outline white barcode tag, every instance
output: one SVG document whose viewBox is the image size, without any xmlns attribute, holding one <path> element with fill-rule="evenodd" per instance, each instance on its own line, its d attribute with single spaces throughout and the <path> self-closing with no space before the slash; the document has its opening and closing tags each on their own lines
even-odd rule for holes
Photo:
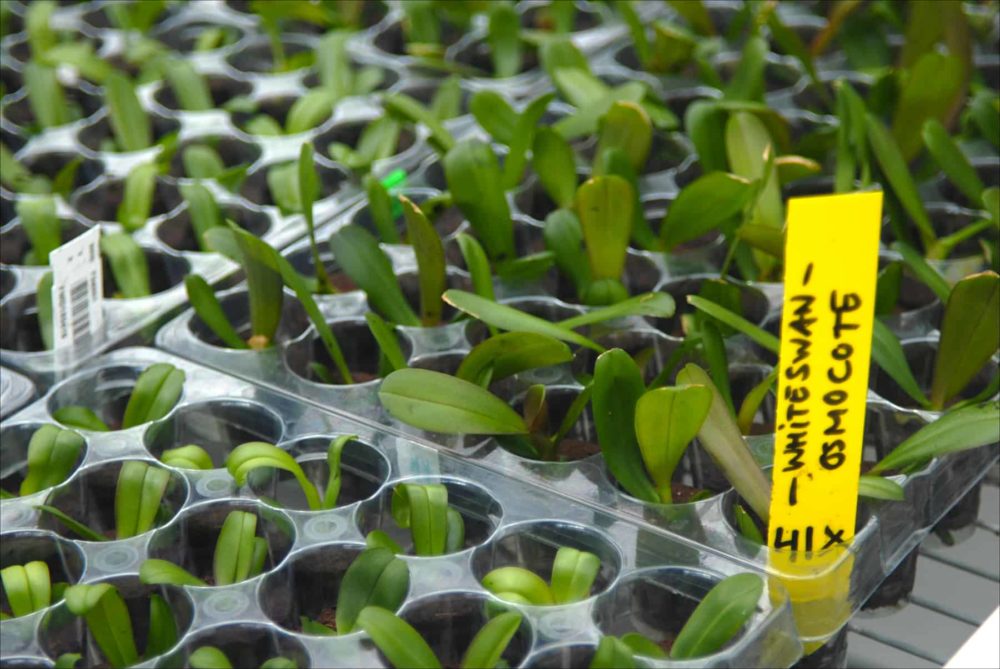
<svg viewBox="0 0 1000 669">
<path fill-rule="evenodd" d="M 53 315 L 53 347 L 55 351 L 71 350 L 82 352 L 90 349 L 100 338 L 103 328 L 103 283 L 100 247 L 100 227 L 95 227 L 65 243 L 50 253 L 50 265 L 53 277 L 52 295 Z"/>
</svg>

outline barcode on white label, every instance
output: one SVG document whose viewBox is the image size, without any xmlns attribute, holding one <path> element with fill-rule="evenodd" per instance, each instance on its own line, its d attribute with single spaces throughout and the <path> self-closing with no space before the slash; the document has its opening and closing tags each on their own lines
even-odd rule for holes
<svg viewBox="0 0 1000 669">
<path fill-rule="evenodd" d="M 100 247 L 100 229 L 95 227 L 62 245 L 50 253 L 50 264 L 53 276 L 52 296 L 53 312 L 53 348 L 57 351 L 73 350 L 77 352 L 86 352 L 98 342 L 103 332 L 103 283 Z"/>
</svg>

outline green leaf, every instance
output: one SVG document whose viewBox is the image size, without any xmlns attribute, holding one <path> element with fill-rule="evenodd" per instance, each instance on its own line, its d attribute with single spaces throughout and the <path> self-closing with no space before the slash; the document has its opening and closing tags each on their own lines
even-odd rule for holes
<svg viewBox="0 0 1000 669">
<path fill-rule="evenodd" d="M 239 486 L 245 485 L 249 473 L 255 469 L 263 467 L 283 470 L 292 474 L 298 482 L 306 498 L 310 510 L 317 511 L 323 508 L 318 491 L 308 478 L 300 465 L 288 452 L 271 444 L 263 442 L 248 442 L 235 447 L 226 458 L 226 468 Z"/>
<path fill-rule="evenodd" d="M 454 75 L 439 83 L 429 106 L 429 111 L 434 118 L 442 122 L 459 116 L 461 109 L 462 97 L 461 78 Z"/>
<path fill-rule="evenodd" d="M 314 163 L 313 149 L 311 144 L 305 143 L 301 144 L 297 167 L 299 200 L 306 224 L 311 249 L 314 268 L 320 292 L 332 292 L 330 281 L 321 258 L 315 234 L 314 209 L 314 204 L 320 193 L 320 186 Z"/>
<path fill-rule="evenodd" d="M 357 435 L 343 435 L 330 441 L 327 453 L 328 481 L 322 502 L 322 509 L 332 509 L 336 507 L 342 483 L 341 466 L 341 458 L 344 447 L 351 441 L 357 438 Z"/>
<path fill-rule="evenodd" d="M 139 579 L 146 584 L 162 584 L 200 586 L 207 586 L 206 582 L 192 574 L 180 566 L 166 560 L 154 559 L 146 559 L 139 568 Z"/>
<path fill-rule="evenodd" d="M 528 332 L 550 336 L 557 339 L 589 348 L 599 352 L 603 350 L 598 344 L 569 329 L 518 310 L 512 307 L 494 302 L 465 291 L 450 289 L 443 296 L 444 300 L 456 308 L 488 324 L 503 330 Z"/>
<path fill-rule="evenodd" d="M 971 203 L 977 204 L 985 187 L 977 173 L 955 141 L 949 136 L 948 132 L 938 119 L 932 118 L 925 121 L 922 131 L 924 143 L 937 164 L 947 176 L 959 189 Z"/>
<path fill-rule="evenodd" d="M 347 225 L 331 235 L 329 243 L 336 259 L 345 273 L 365 292 L 370 305 L 383 316 L 395 323 L 406 326 L 420 326 L 420 321 L 406 300 L 399 286 L 391 262 L 379 246 L 378 241 L 367 231 L 356 225 Z"/>
<path fill-rule="evenodd" d="M 969 112 L 971 119 L 982 135 L 996 147 L 1000 149 L 1000 121 L 997 117 L 1000 104 L 1000 99 L 994 91 L 989 91 L 984 88 L 973 95 L 969 103 Z"/>
<path fill-rule="evenodd" d="M 383 548 L 369 548 L 360 554 L 348 568 L 343 577 L 338 594 L 336 616 L 337 632 L 342 635 L 354 631 L 358 617 L 362 610 L 369 606 L 376 606 L 392 611 L 398 609 L 405 599 L 409 588 L 409 572 L 406 562 L 396 557 L 393 551 Z"/>
<path fill-rule="evenodd" d="M 764 580 L 756 574 L 744 573 L 731 576 L 716 584 L 701 601 L 677 636 L 670 653 L 671 659 L 686 659 L 706 656 L 718 651 L 745 625 L 755 611 L 764 587 Z"/>
<path fill-rule="evenodd" d="M 118 291 L 114 296 L 128 299 L 147 297 L 151 294 L 147 259 L 144 251 L 127 232 L 114 232 L 101 235 L 100 240 L 101 251 L 111 270 Z"/>
<path fill-rule="evenodd" d="M 66 406 L 59 408 L 52 412 L 53 418 L 64 425 L 85 430 L 106 432 L 111 430 L 90 408 L 81 406 Z"/>
<path fill-rule="evenodd" d="M 749 202 L 755 189 L 749 180 L 735 175 L 716 171 L 704 175 L 683 188 L 669 208 L 661 226 L 660 236 L 664 246 L 668 251 L 685 242 L 697 239 L 711 230 L 718 229 L 742 212 Z"/>
<path fill-rule="evenodd" d="M 777 354 L 780 347 L 780 340 L 773 335 L 713 301 L 696 295 L 690 295 L 686 298 L 690 304 L 700 311 L 743 334 L 770 351 Z"/>
<path fill-rule="evenodd" d="M 10 610 L 14 617 L 21 617 L 47 607 L 51 604 L 52 589 L 49 569 L 47 564 L 42 561 L 32 561 L 22 565 L 12 565 L 0 570 L 0 577 Z"/>
<path fill-rule="evenodd" d="M 878 162 L 881 170 L 904 210 L 917 226 L 925 248 L 929 248 L 936 238 L 931 222 L 924 207 L 903 154 L 897 142 L 881 122 L 870 112 L 867 116 L 868 140 L 873 154 Z"/>
<path fill-rule="evenodd" d="M 527 161 L 527 150 L 532 147 L 537 129 L 547 107 L 554 97 L 554 93 L 548 93 L 532 100 L 517 118 L 513 138 L 508 144 L 509 148 L 503 168 L 503 190 L 511 190 L 520 184 Z"/>
<path fill-rule="evenodd" d="M 189 655 L 187 662 L 192 669 L 232 669 L 232 665 L 222 651 L 215 647 L 211 646 L 201 646 Z"/>
<path fill-rule="evenodd" d="M 28 101 L 35 119 L 42 128 L 49 128 L 61 126 L 73 120 L 70 115 L 70 109 L 59 81 L 55 69 L 36 61 L 30 61 L 24 68 L 24 85 L 27 92 Z"/>
<path fill-rule="evenodd" d="M 515 612 L 509 611 L 500 614 L 493 618 L 482 627 L 472 640 L 462 660 L 461 669 L 473 669 L 483 667 L 496 667 L 501 661 L 502 655 L 522 623 L 522 614 Z"/>
<path fill-rule="evenodd" d="M 205 325 L 230 348 L 237 349 L 244 349 L 249 348 L 228 319 L 219 302 L 211 288 L 201 276 L 196 274 L 187 274 L 184 281 L 188 297 L 195 312 Z"/>
<path fill-rule="evenodd" d="M 754 419 L 760 406 L 775 385 L 777 378 L 777 368 L 775 368 L 759 383 L 752 388 L 746 395 L 743 402 L 738 411 L 737 420 L 741 433 L 745 435 L 750 434 Z"/>
<path fill-rule="evenodd" d="M 443 246 L 433 226 L 424 214 L 414 203 L 404 196 L 399 196 L 406 222 L 408 237 L 413 248 L 418 267 L 421 311 L 421 322 L 425 327 L 440 324 L 443 304 L 441 296 L 446 287 L 445 260 Z"/>
<path fill-rule="evenodd" d="M 431 649 L 415 629 L 391 612 L 383 608 L 375 606 L 368 606 L 361 611 L 357 618 L 357 626 L 364 630 L 380 650 L 394 667 L 406 667 L 412 669 L 440 669 L 441 665 Z"/>
<path fill-rule="evenodd" d="M 400 121 L 390 116 L 384 116 L 376 119 L 367 125 L 361 133 L 355 151 L 343 144 L 331 144 L 329 150 L 331 157 L 352 169 L 360 171 L 370 170 L 375 162 L 389 158 L 395 153 L 400 131 Z"/>
<path fill-rule="evenodd" d="M 502 95 L 489 89 L 483 89 L 474 94 L 469 103 L 469 110 L 482 128 L 488 132 L 495 141 L 505 145 L 510 145 L 516 134 L 519 116 Z"/>
<path fill-rule="evenodd" d="M 595 367 L 592 406 L 599 444 L 607 467 L 618 483 L 630 494 L 644 501 L 657 502 L 660 498 L 645 469 L 640 449 L 634 429 L 636 405 L 645 390 L 641 372 L 632 358 L 622 349 L 613 349 L 598 356 Z"/>
<path fill-rule="evenodd" d="M 154 593 L 150 595 L 149 623 L 148 638 L 144 656 L 146 660 L 158 656 L 171 648 L 177 643 L 178 637 L 177 625 L 167 601 L 160 594 Z"/>
<path fill-rule="evenodd" d="M 893 501 L 903 501 L 905 498 L 905 492 L 902 486 L 895 481 L 879 476 L 862 475 L 859 479 L 859 487 L 858 492 L 859 496 L 874 499 Z"/>
<path fill-rule="evenodd" d="M 532 155 L 532 165 L 544 190 L 560 208 L 566 209 L 572 206 L 577 188 L 577 177 L 574 153 L 570 145 L 558 132 L 547 126 L 541 126 L 535 131 Z"/>
<path fill-rule="evenodd" d="M 178 187 L 183 198 L 187 204 L 189 216 L 196 241 L 201 250 L 207 250 L 207 245 L 204 238 L 205 233 L 210 229 L 223 225 L 222 215 L 210 191 L 198 181 L 189 183 L 181 183 Z"/>
<path fill-rule="evenodd" d="M 170 481 L 170 472 L 138 460 L 131 460 L 122 463 L 116 488 L 115 499 L 116 538 L 120 540 L 142 534 L 153 528 L 163 496 Z"/>
<path fill-rule="evenodd" d="M 547 248 L 553 252 L 555 262 L 561 272 L 572 280 L 578 294 L 582 293 L 591 280 L 590 269 L 583 248 L 583 234 L 579 221 L 574 213 L 567 209 L 557 209 L 546 218 L 543 234 Z"/>
<path fill-rule="evenodd" d="M 316 89 L 307 92 L 296 100 L 290 108 L 285 121 L 285 133 L 291 135 L 307 131 L 319 125 L 331 116 L 334 106 L 335 98 L 328 90 Z"/>
<path fill-rule="evenodd" d="M 396 244 L 400 243 L 393 213 L 393 204 L 389 192 L 382 182 L 369 173 L 363 179 L 367 197 L 369 214 L 381 241 L 390 244 Z"/>
<path fill-rule="evenodd" d="M 427 370 L 409 368 L 395 371 L 386 377 L 379 391 L 379 397 L 386 410 L 394 417 L 421 429 L 448 434 L 526 434 L 527 429 L 521 417 L 505 402 L 486 390 L 473 383 L 441 373 Z"/>
<path fill-rule="evenodd" d="M 444 168 L 449 190 L 455 204 L 465 215 L 477 237 L 482 243 L 488 255 L 494 262 L 515 257 L 513 227 L 505 194 L 501 188 L 502 176 L 497 159 L 489 145 L 479 140 L 469 139 L 458 142 L 449 150 L 444 159 Z"/>
<path fill-rule="evenodd" d="M 346 31 L 331 31 L 320 40 L 316 47 L 316 65 L 321 85 L 332 96 L 334 100 L 348 96 L 353 92 L 354 84 L 354 76 L 351 65 L 347 45 L 350 33 Z"/>
<path fill-rule="evenodd" d="M 414 553 L 419 556 L 433 556 L 445 554 L 448 530 L 447 514 L 448 510 L 448 490 L 443 484 L 398 484 L 394 490 L 391 503 L 392 516 L 400 527 L 410 529 L 414 547 Z"/>
<path fill-rule="evenodd" d="M 952 398 L 957 396 L 980 371 L 1000 346 L 1000 275 L 991 271 L 966 276 L 956 283 L 946 304 L 941 327 L 941 337 L 936 358 L 930 398 L 932 407 L 941 410 Z"/>
<path fill-rule="evenodd" d="M 635 654 L 656 658 L 667 658 L 667 655 L 660 646 L 642 634 L 635 632 L 625 634 L 621 637 L 621 641 Z"/>
<path fill-rule="evenodd" d="M 190 62 L 182 58 L 166 58 L 162 64 L 164 75 L 171 88 L 178 103 L 184 111 L 205 111 L 213 109 L 215 105 L 206 81 Z"/>
<path fill-rule="evenodd" d="M 555 604 L 565 604 L 582 601 L 590 596 L 592 587 L 601 567 L 600 560 L 595 554 L 565 546 L 558 549 L 553 563 L 551 581 L 551 591 Z"/>
<path fill-rule="evenodd" d="M 367 548 L 383 548 L 390 551 L 394 554 L 402 554 L 404 551 L 401 546 L 397 543 L 385 532 L 381 530 L 372 530 L 365 538 Z"/>
<path fill-rule="evenodd" d="M 562 342 L 550 336 L 528 332 L 507 332 L 490 337 L 474 347 L 465 357 L 455 374 L 457 378 L 481 385 L 481 379 L 488 376 L 491 382 L 495 382 L 526 370 L 554 365 L 571 361 L 573 356 L 568 346 Z"/>
<path fill-rule="evenodd" d="M 575 205 L 580 221 L 593 278 L 620 280 L 624 269 L 627 248 L 631 233 L 634 194 L 628 182 L 616 176 L 602 176 L 589 179 L 577 191 Z"/>
<path fill-rule="evenodd" d="M 219 586 L 242 582 L 249 577 L 252 563 L 253 546 L 258 516 L 252 513 L 241 511 L 232 511 L 227 515 L 219 535 L 214 553 L 213 570 L 215 586 Z"/>
<path fill-rule="evenodd" d="M 33 58 L 41 61 L 50 49 L 56 45 L 58 38 L 53 28 L 52 19 L 57 6 L 56 2 L 52 0 L 41 0 L 27 5 L 24 16 L 24 27 Z"/>
<path fill-rule="evenodd" d="M 186 374 L 169 363 L 155 363 L 143 371 L 136 380 L 122 419 L 122 429 L 127 429 L 148 422 L 158 420 L 163 417 L 171 410 L 178 400 L 182 391 Z"/>
<path fill-rule="evenodd" d="M 743 499 L 747 502 L 757 515 L 766 521 L 768 517 L 770 498 L 770 484 L 761 471 L 743 438 L 732 414 L 707 373 L 696 365 L 688 363 L 677 375 L 677 384 L 707 385 L 713 392 L 713 401 L 707 417 L 698 433 L 700 443 Z"/>
<path fill-rule="evenodd" d="M 842 193 L 851 191 L 854 187 L 858 169 L 861 169 L 861 178 L 863 185 L 867 185 L 870 178 L 870 168 L 868 152 L 866 109 L 864 102 L 851 85 L 845 80 L 837 80 L 834 85 L 836 90 L 836 110 L 839 123 L 837 134 L 837 145 L 835 179 L 835 192 Z"/>
<path fill-rule="evenodd" d="M 904 242 L 898 241 L 892 244 L 891 248 L 899 253 L 902 257 L 903 261 L 917 279 L 931 289 L 942 303 L 947 303 L 951 292 L 951 288 L 946 280 L 922 257 L 918 251 Z"/>
<path fill-rule="evenodd" d="M 645 392 L 636 402 L 634 412 L 634 431 L 645 469 L 655 485 L 660 502 L 668 504 L 672 502 L 671 486 L 674 472 L 688 445 L 697 435 L 709 411 L 713 399 L 711 390 L 703 386 L 679 386 L 659 388 Z"/>
<path fill-rule="evenodd" d="M 271 658 L 262 663 L 260 669 L 298 669 L 297 664 L 291 659 L 279 656 L 277 657 Z"/>
<path fill-rule="evenodd" d="M 56 213 L 56 202 L 53 196 L 43 196 L 35 198 L 19 198 L 15 204 L 17 215 L 20 220 L 22 229 L 29 240 L 31 245 L 31 254 L 36 264 L 43 265 L 48 265 L 50 253 L 61 245 L 61 224 Z"/>
<path fill-rule="evenodd" d="M 249 134 L 258 136 L 273 137 L 283 136 L 284 132 L 278 121 L 271 117 L 263 114 L 259 114 L 247 120 L 244 126 L 244 130 Z M 275 188 L 272 187 L 272 193 Z"/>
<path fill-rule="evenodd" d="M 879 319 L 875 319 L 874 323 L 872 349 L 872 357 L 876 364 L 897 383 L 902 390 L 921 406 L 929 406 L 929 401 L 914 377 L 905 356 L 901 345 L 895 334 L 883 323 Z"/>
<path fill-rule="evenodd" d="M 623 152 L 635 173 L 642 173 L 652 142 L 652 125 L 648 115 L 641 106 L 633 102 L 619 101 L 613 103 L 600 121 L 600 131 L 595 156 L 599 158 L 611 150 L 617 149 Z M 600 160 L 597 160 L 595 175 L 601 175 Z"/>
<path fill-rule="evenodd" d="M 515 566 L 507 566 L 493 569 L 482 578 L 482 586 L 500 598 L 508 601 L 519 602 L 526 602 L 532 605 L 539 606 L 551 605 L 556 603 L 548 584 L 540 577 L 529 570 Z"/>
<path fill-rule="evenodd" d="M 909 71 L 900 92 L 892 122 L 892 134 L 905 161 L 912 160 L 919 152 L 922 146 L 921 130 L 925 121 L 929 119 L 946 120 L 959 100 L 963 96 L 966 82 L 961 61 L 953 55 L 947 55 L 931 51 L 921 56 Z"/>
<path fill-rule="evenodd" d="M 767 128 L 757 115 L 746 111 L 737 111 L 731 115 L 726 124 L 725 136 L 726 148 L 730 166 L 733 173 L 750 181 L 763 180 L 763 187 L 749 222 L 781 229 L 784 224 L 784 212 L 777 172 L 769 167 L 769 156 L 774 157 L 776 150 L 775 143 Z"/>
<path fill-rule="evenodd" d="M 71 613 L 85 618 L 88 630 L 108 662 L 117 669 L 135 664 L 140 659 L 134 642 L 132 625 L 128 609 L 120 594 L 112 585 L 105 583 L 97 584 L 77 584 L 66 589 L 65 598 L 67 606 Z"/>
<path fill-rule="evenodd" d="M 743 537 L 757 545 L 763 545 L 765 542 L 763 535 L 751 516 L 741 504 L 737 503 L 733 507 L 733 512 L 737 528 L 739 532 Z"/>
<path fill-rule="evenodd" d="M 393 328 L 374 312 L 370 311 L 365 314 L 365 319 L 373 336 L 378 344 L 382 354 L 389 365 L 392 371 L 407 368 L 406 357 L 401 348 Z"/>
<path fill-rule="evenodd" d="M 74 669 L 79 661 L 83 658 L 80 653 L 64 653 L 57 658 L 54 665 L 54 669 Z"/>
<path fill-rule="evenodd" d="M 491 301 L 495 300 L 492 276 L 490 269 L 489 261 L 483 248 L 475 238 L 465 233 L 459 233 L 456 238 L 465 263 L 466 268 L 470 275 L 474 292 L 481 297 Z"/>
<path fill-rule="evenodd" d="M 752 36 L 745 43 L 735 73 L 725 89 L 725 98 L 734 100 L 763 101 L 764 87 L 764 75 L 768 50 L 767 40 L 759 36 Z"/>
<path fill-rule="evenodd" d="M 35 508 L 42 512 L 52 516 L 69 529 L 81 537 L 84 541 L 108 541 L 109 539 L 103 535 L 92 530 L 55 507 L 47 505 L 37 505 Z"/>
<path fill-rule="evenodd" d="M 631 648 L 622 641 L 612 636 L 605 636 L 601 639 L 587 669 L 635 669 L 636 665 Z"/>
<path fill-rule="evenodd" d="M 401 93 L 393 93 L 383 98 L 383 104 L 387 112 L 396 118 L 405 121 L 424 125 L 430 133 L 428 140 L 439 153 L 447 153 L 455 144 L 455 139 L 434 115 L 413 98 Z"/>
<path fill-rule="evenodd" d="M 225 164 L 215 149 L 203 144 L 194 144 L 184 148 L 181 155 L 185 175 L 192 179 L 215 179 L 226 170 Z"/>
<path fill-rule="evenodd" d="M 496 3 L 489 13 L 489 20 L 486 40 L 489 45 L 493 64 L 493 75 L 497 78 L 504 78 L 514 76 L 520 71 L 522 54 L 519 17 L 512 5 L 505 3 Z"/>
<path fill-rule="evenodd" d="M 27 472 L 19 488 L 19 496 L 25 496 L 56 485 L 67 479 L 85 447 L 85 439 L 75 432 L 63 429 L 47 423 L 36 430 L 29 441 L 27 452 Z"/>
<path fill-rule="evenodd" d="M 150 120 L 140 103 L 132 84 L 126 76 L 112 70 L 104 81 L 105 101 L 109 109 L 109 119 L 119 149 L 123 151 L 136 151 L 146 149 L 152 145 L 152 130 Z"/>
<path fill-rule="evenodd" d="M 209 454 L 203 449 L 196 445 L 191 444 L 184 446 L 164 450 L 159 459 L 165 464 L 174 467 L 183 469 L 204 470 L 210 470 L 214 468 L 214 465 Z"/>
</svg>

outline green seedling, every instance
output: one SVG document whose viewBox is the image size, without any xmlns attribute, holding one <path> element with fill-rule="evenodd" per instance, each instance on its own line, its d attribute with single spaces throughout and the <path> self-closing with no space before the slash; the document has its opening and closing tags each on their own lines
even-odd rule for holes
<svg viewBox="0 0 1000 669">
<path fill-rule="evenodd" d="M 581 601 L 590 596 L 593 584 L 600 570 L 600 560 L 595 554 L 563 546 L 558 549 L 553 562 L 551 582 L 547 583 L 537 574 L 521 567 L 513 566 L 501 567 L 491 571 L 483 577 L 482 582 L 485 588 L 500 598 L 515 603 L 542 606 L 568 604 Z"/>
<path fill-rule="evenodd" d="M 0 621 L 29 615 L 60 601 L 66 588 L 66 583 L 52 583 L 48 565 L 43 561 L 32 561 L 22 565 L 11 565 L 0 570 L 0 580 L 6 600 L 8 611 L 0 611 Z"/>
<path fill-rule="evenodd" d="M 201 646 L 188 656 L 187 665 L 193 669 L 233 669 L 233 665 L 225 654 L 215 646 Z M 259 665 L 260 669 L 297 669 L 298 665 L 294 660 L 283 656 L 277 656 L 264 661 Z"/>
<path fill-rule="evenodd" d="M 387 159 L 395 155 L 397 149 L 401 127 L 401 123 L 391 116 L 383 116 L 368 123 L 361 132 L 355 146 L 351 146 L 341 143 L 332 143 L 328 149 L 330 158 L 354 171 L 363 174 L 371 171 L 376 162 Z"/>
<path fill-rule="evenodd" d="M 223 214 L 210 190 L 198 181 L 178 185 L 180 192 L 187 205 L 187 211 L 195 241 L 199 250 L 210 251 L 205 236 L 209 229 L 224 226 Z"/>
<path fill-rule="evenodd" d="M 358 615 L 358 626 L 365 631 L 393 667 L 419 669 L 440 669 L 442 665 L 435 653 L 414 628 L 391 612 L 376 606 L 368 606 Z M 518 630 L 522 620 L 521 614 L 514 612 L 506 612 L 498 615 L 485 624 L 473 638 L 459 666 L 464 669 L 499 667 L 504 652 Z"/>
<path fill-rule="evenodd" d="M 85 113 L 73 99 L 67 96 L 58 78 L 56 68 L 33 60 L 26 65 L 24 71 L 24 83 L 34 122 L 27 129 L 30 134 L 36 134 L 45 130 L 65 125 L 84 117 Z"/>
<path fill-rule="evenodd" d="M 57 195 L 64 199 L 68 200 L 75 186 L 76 175 L 83 160 L 79 155 L 66 163 L 51 180 L 43 175 L 33 173 L 16 159 L 6 144 L 0 142 L 0 184 L 14 193 L 34 195 Z"/>
<path fill-rule="evenodd" d="M 527 163 L 528 151 L 532 146 L 536 129 L 554 95 L 546 94 L 531 101 L 519 112 L 514 110 L 502 95 L 494 91 L 483 89 L 471 97 L 469 104 L 469 109 L 481 127 L 488 132 L 494 141 L 507 147 L 503 170 L 503 186 L 506 191 L 519 185 Z M 455 184 L 449 183 L 449 188 L 468 186 L 470 179 L 459 170 L 454 173 L 458 179 Z"/>
<path fill-rule="evenodd" d="M 27 471 L 16 494 L 23 497 L 57 485 L 68 478 L 79 461 L 85 447 L 85 439 L 73 430 L 64 429 L 52 424 L 46 424 L 37 429 L 32 435 L 27 448 Z M 6 491 L 0 491 L 0 499 L 14 496 Z"/>
<path fill-rule="evenodd" d="M 423 557 L 444 555 L 462 550 L 465 544 L 465 524 L 462 515 L 448 504 L 448 488 L 442 484 L 412 484 L 402 483 L 394 488 L 391 501 L 391 514 L 398 527 L 410 530 L 414 554 Z M 367 546 L 386 548 L 399 555 L 405 551 L 383 530 L 377 529 L 370 532 L 366 539 Z"/>
<path fill-rule="evenodd" d="M 345 435 L 331 440 L 327 451 L 326 460 L 328 468 L 327 484 L 322 497 L 316 487 L 309 479 L 300 465 L 288 452 L 273 445 L 262 442 L 249 442 L 236 447 L 226 459 L 226 468 L 239 486 L 245 485 L 251 472 L 260 469 L 278 469 L 292 473 L 302 490 L 310 510 L 315 511 L 336 508 L 342 482 L 341 471 L 341 457 L 344 447 L 352 440 L 356 439 L 356 435 Z"/>
<path fill-rule="evenodd" d="M 227 167 L 211 141 L 204 143 L 196 143 L 186 146 L 181 153 L 181 159 L 184 175 L 190 179 L 203 180 L 212 179 L 230 191 L 237 189 L 245 177 L 250 163 L 242 163 Z M 180 189 L 184 195 L 184 186 L 190 184 L 181 184 Z"/>
<path fill-rule="evenodd" d="M 130 666 L 159 656 L 174 646 L 179 638 L 176 621 L 168 603 L 159 593 L 149 594 L 149 619 L 144 652 L 140 655 L 137 640 L 143 637 L 134 627 L 127 604 L 115 587 L 108 583 L 70 585 L 65 592 L 66 606 L 70 613 L 84 619 L 89 633 L 106 662 L 117 669 Z M 80 657 L 76 654 L 66 654 L 57 660 L 57 665 L 73 667 Z"/>
<path fill-rule="evenodd" d="M 447 115 L 459 105 L 461 92 L 454 83 L 452 88 L 444 88 L 448 98 L 441 98 L 442 89 L 438 89 L 438 94 L 433 98 L 430 106 L 426 107 L 413 98 L 403 93 L 395 93 L 387 95 L 383 98 L 383 104 L 387 113 L 402 123 L 422 125 L 429 131 L 428 143 L 442 155 L 455 146 L 456 140 L 444 125 L 444 121 L 457 114 Z M 448 81 L 458 81 L 453 79 Z"/>
<path fill-rule="evenodd" d="M 110 63 L 97 55 L 95 45 L 85 39 L 73 40 L 73 34 L 56 29 L 57 22 L 53 20 L 53 14 L 58 6 L 56 2 L 48 0 L 35 3 L 24 12 L 24 27 L 33 62 L 48 67 L 69 66 L 85 78 L 98 84 L 103 83 L 113 69 Z M 56 114 L 62 112 L 46 112 Z"/>
<path fill-rule="evenodd" d="M 219 533 L 214 553 L 211 584 L 174 563 L 160 559 L 146 559 L 140 567 L 139 576 L 143 583 L 198 586 L 203 587 L 232 585 L 255 577 L 262 573 L 268 557 L 268 539 L 256 535 L 258 519 L 254 513 L 233 510 L 227 516 Z"/>
<path fill-rule="evenodd" d="M 137 97 L 133 83 L 123 74 L 112 72 L 105 79 L 105 102 L 109 111 L 109 120 L 113 133 L 113 138 L 107 140 L 109 150 L 128 152 L 143 150 L 153 146 L 153 132 L 150 119 Z"/>
<path fill-rule="evenodd" d="M 145 250 L 126 232 L 112 232 L 101 236 L 100 245 L 102 255 L 111 271 L 116 288 L 110 299 L 136 299 L 151 296 L 149 269 Z"/>
<path fill-rule="evenodd" d="M 185 379 L 185 372 L 168 363 L 156 363 L 151 365 L 139 375 L 129 397 L 120 426 L 113 429 L 128 429 L 149 422 L 159 420 L 170 412 L 180 397 Z M 96 431 L 110 431 L 114 428 L 106 423 L 87 406 L 63 406 L 53 412 L 53 417 L 62 424 L 73 428 Z"/>
<path fill-rule="evenodd" d="M 335 629 L 304 616 L 300 617 L 303 633 L 323 636 L 344 635 L 357 631 L 358 616 L 366 607 L 375 606 L 391 611 L 397 610 L 405 600 L 409 587 L 409 574 L 407 563 L 394 555 L 392 551 L 385 548 L 377 547 L 364 550 L 352 563 L 344 574 L 337 596 Z"/>
<path fill-rule="evenodd" d="M 22 265 L 48 265 L 50 253 L 62 244 L 62 225 L 56 213 L 56 199 L 52 196 L 39 196 L 41 197 L 22 198 L 17 201 L 15 206 L 21 226 L 31 245 L 22 258 Z"/>
<path fill-rule="evenodd" d="M 209 470 L 214 468 L 214 464 L 209 454 L 201 447 L 195 444 L 189 444 L 175 448 L 164 450 L 159 459 L 166 465 L 181 469 L 204 470 Z"/>
<path fill-rule="evenodd" d="M 35 508 L 49 515 L 86 541 L 103 541 L 127 539 L 145 533 L 160 523 L 169 510 L 163 503 L 163 497 L 169 487 L 171 475 L 168 470 L 135 459 L 122 463 L 117 483 L 114 503 L 115 515 L 115 529 L 106 535 L 93 529 L 54 506 L 40 505 Z"/>
</svg>

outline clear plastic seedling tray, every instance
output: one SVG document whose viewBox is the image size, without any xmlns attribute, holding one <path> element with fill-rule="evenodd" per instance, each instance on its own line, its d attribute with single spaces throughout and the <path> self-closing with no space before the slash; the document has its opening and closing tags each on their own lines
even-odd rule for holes
<svg viewBox="0 0 1000 669">
<path fill-rule="evenodd" d="M 26 377 L 5 367 L 0 367 L 0 418 L 13 414 L 35 397 L 35 385 Z"/>
<path fill-rule="evenodd" d="M 577 604 L 552 607 L 520 607 L 526 621 L 504 656 L 512 666 L 548 666 L 545 658 L 569 652 L 581 658 L 592 652 L 600 635 L 640 631 L 660 639 L 683 623 L 683 616 L 717 579 L 755 567 L 642 521 L 565 495 L 560 490 L 515 480 L 488 466 L 452 455 L 335 410 L 324 409 L 153 349 L 127 348 L 104 355 L 54 387 L 44 397 L 2 424 L 3 479 L 24 474 L 24 439 L 59 406 L 80 402 L 100 413 L 121 411 L 121 402 L 142 369 L 155 362 L 167 361 L 186 371 L 182 399 L 163 420 L 114 433 L 82 432 L 88 444 L 81 466 L 61 485 L 29 497 L 0 502 L 4 565 L 46 559 L 54 574 L 71 582 L 113 582 L 129 602 L 159 589 L 169 602 L 182 637 L 175 648 L 144 666 L 181 667 L 189 653 L 204 644 L 220 647 L 237 664 L 250 667 L 278 654 L 293 658 L 300 666 L 381 666 L 385 662 L 362 632 L 333 638 L 302 634 L 298 615 L 313 615 L 324 605 L 334 605 L 339 578 L 373 528 L 390 529 L 389 498 L 398 482 L 442 482 L 449 488 L 449 502 L 466 518 L 466 549 L 436 559 L 405 556 L 411 575 L 410 591 L 399 615 L 419 629 L 448 667 L 459 659 L 467 642 L 499 601 L 483 589 L 478 579 L 495 566 L 517 564 L 544 573 L 560 544 L 594 551 L 603 560 L 593 596 Z M 173 469 L 166 499 L 170 517 L 152 531 L 125 541 L 93 542 L 75 540 L 32 508 L 45 500 L 102 528 L 113 511 L 97 502 L 113 485 L 122 460 L 141 459 L 156 464 L 162 449 L 196 441 L 219 463 L 240 442 L 259 439 L 282 445 L 302 461 L 321 460 L 331 437 L 346 434 L 357 435 L 344 451 L 343 504 L 332 511 L 304 512 L 285 475 L 255 480 L 240 490 L 224 469 L 197 471 Z M 137 580 L 138 567 L 147 556 L 168 559 L 194 570 L 204 567 L 224 516 L 234 508 L 256 513 L 269 550 L 265 573 L 246 582 L 226 587 L 146 587 Z M 736 639 L 716 655 L 680 663 L 658 662 L 655 666 L 788 666 L 802 653 L 787 602 L 780 588 L 762 596 L 757 612 Z M 102 661 L 81 624 L 68 618 L 61 602 L 32 615 L 0 623 L 0 637 L 5 657 L 44 662 L 63 652 L 83 651 L 90 666 Z M 282 509 L 268 504 L 265 497 L 284 502 Z"/>
</svg>

